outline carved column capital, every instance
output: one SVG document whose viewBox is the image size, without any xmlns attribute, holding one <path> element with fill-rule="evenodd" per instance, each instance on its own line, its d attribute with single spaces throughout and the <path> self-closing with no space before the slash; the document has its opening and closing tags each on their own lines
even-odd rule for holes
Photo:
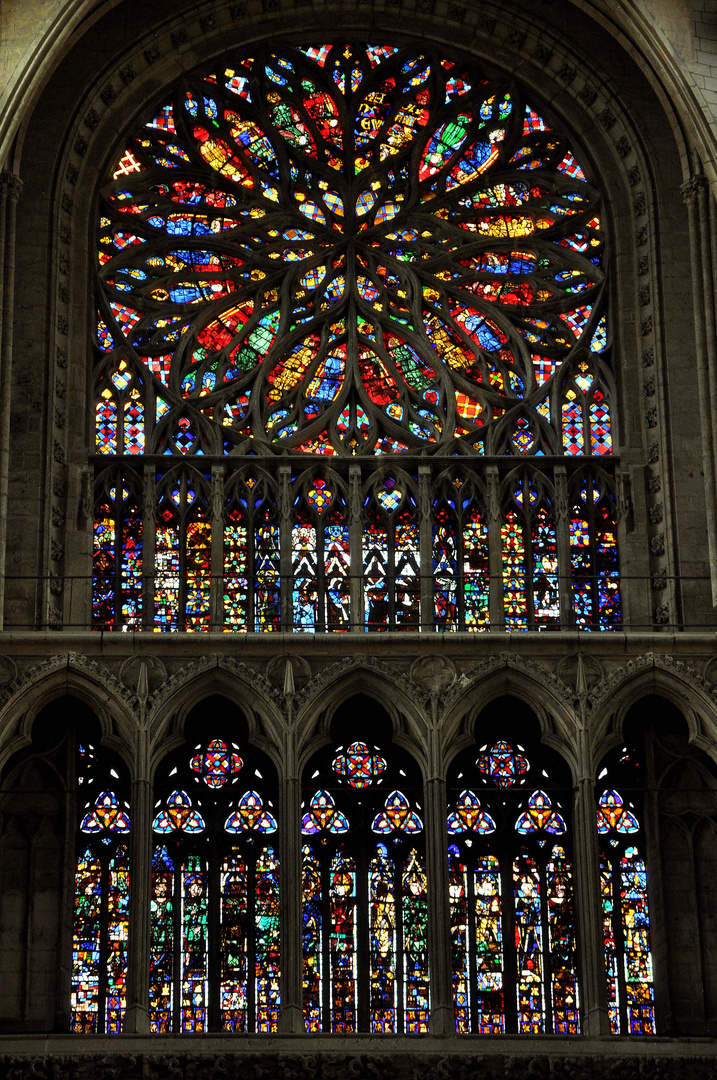
<svg viewBox="0 0 717 1080">
<path fill-rule="evenodd" d="M 699 174 L 691 177 L 680 186 L 680 190 L 684 202 L 688 205 L 692 204 L 696 201 L 700 194 L 709 189 L 709 182 L 706 176 L 702 174 Z"/>
<path fill-rule="evenodd" d="M 0 173 L 0 196 L 5 196 L 17 201 L 22 190 L 23 184 L 19 177 L 8 170 L 2 170 Z"/>
</svg>

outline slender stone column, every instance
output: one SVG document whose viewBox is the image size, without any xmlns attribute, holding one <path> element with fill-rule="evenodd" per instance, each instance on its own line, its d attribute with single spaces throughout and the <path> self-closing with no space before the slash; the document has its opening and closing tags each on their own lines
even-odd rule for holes
<svg viewBox="0 0 717 1080">
<path fill-rule="evenodd" d="M 127 1006 L 123 1028 L 125 1032 L 141 1034 L 149 1033 L 149 973 L 151 930 L 152 821 L 153 809 L 152 787 L 150 771 L 150 737 L 146 714 L 148 691 L 147 668 L 142 662 L 138 683 L 139 714 L 135 740 L 135 757 L 131 790 L 130 813 L 129 940 L 127 983 Z"/>
<path fill-rule="evenodd" d="M 302 970 L 301 901 L 302 858 L 301 849 L 301 816 L 300 812 L 301 794 L 293 711 L 294 684 L 291 662 L 287 659 L 284 690 L 287 706 L 287 722 L 284 737 L 279 805 L 280 815 L 280 915 L 281 937 L 281 1007 L 279 1030 L 286 1034 L 300 1034 L 304 1032 Z"/>
<path fill-rule="evenodd" d="M 14 281 L 16 226 L 16 206 L 22 187 L 20 179 L 9 171 L 1 171 L 0 176 L 0 630 L 4 629 L 4 615 L 6 584 L 7 513 L 9 478 L 10 434 L 14 312 Z"/>
<path fill-rule="evenodd" d="M 574 810 L 574 873 L 579 959 L 582 1035 L 610 1034 L 610 1029 L 607 1004 L 607 989 L 603 940 L 603 925 L 601 904 L 599 858 L 592 752 L 588 722 L 587 688 L 582 660 L 579 655 L 577 683 L 577 719 L 578 723 L 577 760 L 578 771 Z"/>
<path fill-rule="evenodd" d="M 446 811 L 446 783 L 443 774 L 437 718 L 438 706 L 438 693 L 431 693 L 432 724 L 429 739 L 429 757 L 426 784 L 426 865 L 428 888 L 428 945 L 430 969 L 431 1003 L 430 1030 L 433 1035 L 455 1035 L 455 1021 L 450 954 L 450 923 L 447 822 Z"/>
<path fill-rule="evenodd" d="M 693 288 L 693 305 L 697 376 L 702 437 L 702 463 L 705 487 L 707 534 L 713 605 L 717 606 L 717 442 L 715 436 L 715 418 L 717 414 L 717 345 L 715 321 L 715 292 L 712 274 L 712 252 L 711 225 L 715 215 L 710 212 L 709 201 L 711 197 L 707 178 L 701 174 L 692 177 L 680 187 L 688 212 Z"/>
</svg>

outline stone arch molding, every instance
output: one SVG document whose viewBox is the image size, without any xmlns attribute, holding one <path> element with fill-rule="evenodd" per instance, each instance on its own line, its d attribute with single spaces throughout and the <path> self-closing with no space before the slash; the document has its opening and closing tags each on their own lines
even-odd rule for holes
<svg viewBox="0 0 717 1080">
<path fill-rule="evenodd" d="M 464 671 L 445 695 L 442 705 L 442 736 L 444 756 L 449 745 L 451 757 L 471 741 L 470 727 L 473 719 L 482 708 L 501 694 L 513 694 L 534 710 L 541 727 L 544 741 L 572 762 L 577 728 L 576 695 L 571 688 L 541 663 L 513 653 L 503 651 Z"/>
<path fill-rule="evenodd" d="M 612 746 L 620 741 L 623 721 L 627 710 L 641 698 L 650 693 L 662 694 L 681 710 L 688 726 L 690 740 L 714 758 L 717 735 L 717 688 L 696 668 L 669 655 L 648 652 L 626 662 L 594 685 L 586 696 L 586 705 L 592 714 L 591 723 L 594 741 L 595 763 Z"/>
<path fill-rule="evenodd" d="M 41 709 L 63 694 L 75 695 L 92 708 L 101 726 L 103 741 L 117 750 L 126 761 L 131 761 L 138 701 L 106 666 L 78 653 L 70 652 L 55 655 L 29 669 L 4 688 L 0 694 L 0 765 L 4 763 L 15 752 L 30 743 L 32 724 Z"/>
<path fill-rule="evenodd" d="M 147 699 L 145 722 L 154 748 L 161 748 L 162 754 L 180 743 L 181 739 L 174 726 L 178 716 L 183 719 L 191 708 L 209 693 L 221 693 L 233 700 L 247 715 L 252 733 L 263 747 L 278 751 L 282 744 L 281 732 L 284 709 L 283 695 L 255 667 L 229 657 L 218 655 L 205 655 L 184 665 Z"/>
<path fill-rule="evenodd" d="M 364 692 L 381 700 L 393 722 L 397 743 L 426 759 L 426 737 L 429 720 L 428 703 L 429 695 L 425 689 L 393 664 L 389 664 L 369 655 L 348 657 L 326 667 L 308 682 L 292 702 L 297 732 L 306 732 L 299 750 L 302 761 L 328 740 L 328 728 L 336 708 L 352 694 Z"/>
</svg>

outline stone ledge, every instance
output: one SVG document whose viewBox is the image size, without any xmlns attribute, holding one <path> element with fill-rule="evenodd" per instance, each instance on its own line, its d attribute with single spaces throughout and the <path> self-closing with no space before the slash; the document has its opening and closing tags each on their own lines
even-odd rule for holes
<svg viewBox="0 0 717 1080">
<path fill-rule="evenodd" d="M 523 1080 L 528 1077 L 562 1080 L 712 1080 L 717 1073 L 717 1039 L 686 1039 L 538 1036 L 511 1037 L 467 1036 L 444 1038 L 428 1036 L 267 1036 L 225 1035 L 189 1036 L 0 1036 L 0 1075 L 6 1080 L 178 1080 L 375 1080 Z"/>
</svg>

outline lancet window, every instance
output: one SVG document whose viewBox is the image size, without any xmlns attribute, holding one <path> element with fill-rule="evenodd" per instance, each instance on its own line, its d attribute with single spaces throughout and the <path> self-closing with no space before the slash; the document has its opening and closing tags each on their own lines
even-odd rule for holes
<svg viewBox="0 0 717 1080">
<path fill-rule="evenodd" d="M 329 631 L 344 632 L 350 630 L 351 592 L 351 571 L 347 492 L 336 473 L 328 479 L 309 470 L 295 482 L 294 515 L 291 537 L 292 579 L 292 621 L 295 629 L 307 632 Z"/>
<path fill-rule="evenodd" d="M 493 739 L 460 755 L 452 767 L 449 782 L 448 840 L 453 988 L 457 1031 L 465 1033 L 579 1033 L 579 999 L 576 960 L 576 932 L 569 804 L 564 784 L 564 766 L 538 744 L 531 746 L 512 736 Z"/>
<path fill-rule="evenodd" d="M 343 43 L 257 46 L 185 76 L 124 141 L 100 194 L 94 401 L 97 490 L 93 624 L 104 629 L 338 632 L 353 630 L 616 629 L 620 624 L 614 485 L 616 409 L 605 271 L 609 258 L 601 196 L 590 168 L 550 114 L 508 77 L 461 55 L 445 56 L 428 45 Z M 537 502 L 530 508 L 504 486 L 517 458 L 530 459 Z M 442 475 L 456 463 L 472 491 L 470 506 L 447 503 Z M 122 460 L 123 486 L 107 487 L 109 458 Z M 142 575 L 124 578 L 131 533 Z M 253 479 L 273 504 L 237 493 Z M 136 491 L 142 491 L 142 521 L 157 537 L 142 543 Z M 332 499 L 310 495 L 323 480 Z M 581 472 L 586 457 L 601 467 Z"/>
<path fill-rule="evenodd" d="M 129 855 L 130 809 L 128 801 L 128 781 L 123 767 L 115 768 L 108 752 L 82 737 L 76 747 L 76 807 L 78 819 L 74 881 L 71 994 L 71 1028 L 76 1033 L 114 1034 L 121 1031 L 126 1004 L 129 915 Z"/>
<path fill-rule="evenodd" d="M 490 625 L 490 570 L 487 501 L 485 488 L 478 478 L 458 469 L 447 471 L 438 478 L 436 484 L 432 534 L 433 612 L 436 630 L 451 632 L 461 629 L 472 631 L 487 630 Z"/>
<path fill-rule="evenodd" d="M 610 753 L 598 775 L 597 829 L 600 841 L 600 871 L 608 1002 L 611 1030 L 616 1034 L 655 1034 L 655 998 L 650 925 L 650 914 L 643 821 L 644 752 L 631 743 Z"/>
<path fill-rule="evenodd" d="M 277 1030 L 280 1005 L 278 824 L 272 766 L 243 739 L 239 742 L 224 729 L 238 726 L 221 722 L 221 709 L 210 701 L 203 704 L 202 737 L 172 753 L 163 763 L 156 788 L 152 874 L 150 980 L 150 1025 L 153 1032 L 269 1032 Z M 207 716 L 214 720 L 217 730 L 208 730 Z"/>
<path fill-rule="evenodd" d="M 427 944 L 427 889 L 421 790 L 416 764 L 383 737 L 378 741 L 368 733 L 378 727 L 372 720 L 379 708 L 373 702 L 365 701 L 366 724 L 342 724 L 347 737 L 316 754 L 305 770 L 302 811 L 303 992 L 305 1025 L 308 1032 L 427 1033 L 430 1002 Z"/>
</svg>

